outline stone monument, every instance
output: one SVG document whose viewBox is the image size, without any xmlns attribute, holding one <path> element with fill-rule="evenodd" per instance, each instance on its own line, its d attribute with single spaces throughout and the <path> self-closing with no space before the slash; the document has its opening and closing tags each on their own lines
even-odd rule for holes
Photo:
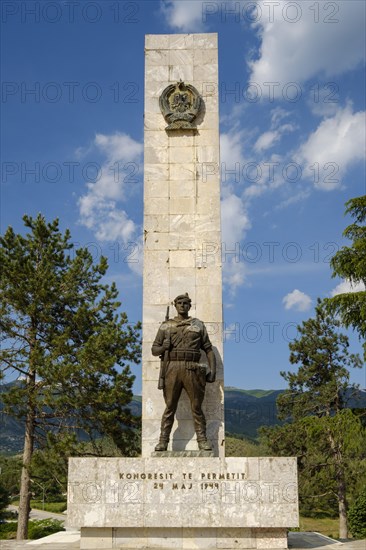
<svg viewBox="0 0 366 550">
<path fill-rule="evenodd" d="M 69 465 L 68 525 L 81 529 L 81 549 L 144 548 L 287 548 L 287 528 L 298 526 L 296 458 L 225 458 L 224 431 L 222 336 L 222 291 L 220 254 L 212 254 L 221 246 L 219 159 L 217 34 L 212 34 L 146 35 L 145 53 L 144 262 L 143 318 L 143 367 L 142 458 L 72 458 Z M 181 369 L 182 377 L 193 376 L 196 384 L 202 383 L 202 392 L 192 391 L 184 380 L 189 396 L 179 388 L 172 399 L 172 390 L 160 390 L 176 376 L 175 365 Z M 175 301 L 178 316 L 172 320 L 168 314 L 164 325 L 165 310 Z M 198 344 L 193 334 L 184 331 L 197 331 Z"/>
</svg>

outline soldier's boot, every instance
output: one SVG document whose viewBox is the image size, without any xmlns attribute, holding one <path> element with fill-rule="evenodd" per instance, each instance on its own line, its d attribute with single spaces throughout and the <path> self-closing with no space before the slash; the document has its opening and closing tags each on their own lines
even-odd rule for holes
<svg viewBox="0 0 366 550">
<path fill-rule="evenodd" d="M 160 438 L 158 443 L 155 447 L 155 451 L 160 452 L 167 451 L 168 443 L 169 443 L 169 439 L 166 439 Z"/>
<path fill-rule="evenodd" d="M 203 440 L 198 440 L 198 446 L 199 450 L 204 451 L 212 451 L 212 446 L 210 442 L 206 439 L 201 439 Z"/>
</svg>

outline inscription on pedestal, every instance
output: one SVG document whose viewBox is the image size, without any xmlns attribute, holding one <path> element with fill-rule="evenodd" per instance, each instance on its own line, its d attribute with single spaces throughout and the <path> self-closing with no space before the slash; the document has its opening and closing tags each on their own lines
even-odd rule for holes
<svg viewBox="0 0 366 550">
<path fill-rule="evenodd" d="M 224 460 L 217 458 L 183 458 L 118 459 L 104 458 L 95 459 L 70 458 L 68 511 L 70 527 L 122 527 L 126 524 L 137 527 L 152 527 L 158 524 L 162 527 L 207 527 L 208 523 L 213 527 L 289 527 L 297 525 L 297 487 L 295 458 L 228 458 Z"/>
</svg>

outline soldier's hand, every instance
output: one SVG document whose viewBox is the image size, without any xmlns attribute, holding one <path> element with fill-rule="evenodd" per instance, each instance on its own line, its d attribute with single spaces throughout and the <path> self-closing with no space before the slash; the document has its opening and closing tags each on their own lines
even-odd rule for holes
<svg viewBox="0 0 366 550">
<path fill-rule="evenodd" d="M 206 375 L 206 380 L 208 383 L 212 383 L 215 382 L 216 378 L 216 373 L 214 373 L 210 371 Z"/>
<path fill-rule="evenodd" d="M 162 347 L 164 351 L 166 351 L 170 350 L 171 345 L 170 340 L 169 338 L 165 338 L 163 341 Z"/>
</svg>

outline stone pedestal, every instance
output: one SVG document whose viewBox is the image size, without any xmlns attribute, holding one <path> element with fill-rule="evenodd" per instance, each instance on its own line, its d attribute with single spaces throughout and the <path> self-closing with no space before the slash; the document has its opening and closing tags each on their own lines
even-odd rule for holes
<svg viewBox="0 0 366 550">
<path fill-rule="evenodd" d="M 182 548 L 186 549 L 209 548 L 287 548 L 287 528 L 298 526 L 296 458 L 250 458 L 155 457 L 146 459 L 122 458 L 70 458 L 69 481 L 68 526 L 81 529 L 81 549 L 150 548 Z"/>
</svg>

